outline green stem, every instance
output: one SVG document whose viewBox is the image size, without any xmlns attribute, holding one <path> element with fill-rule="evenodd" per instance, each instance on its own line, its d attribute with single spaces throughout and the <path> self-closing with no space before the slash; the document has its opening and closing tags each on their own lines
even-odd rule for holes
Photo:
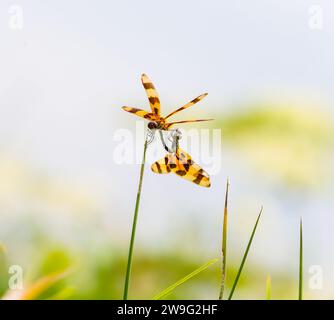
<svg viewBox="0 0 334 320">
<path fill-rule="evenodd" d="M 242 271 L 244 265 L 250 248 L 252 243 L 253 237 L 254 237 L 257 226 L 262 213 L 263 208 L 262 207 L 258 216 L 255 224 L 249 241 L 245 252 L 240 266 L 236 277 L 231 290 L 228 300 L 231 300 L 237 284 Z"/>
<path fill-rule="evenodd" d="M 267 275 L 266 284 L 266 300 L 271 300 L 271 279 L 270 275 Z"/>
<path fill-rule="evenodd" d="M 302 225 L 302 217 L 300 220 L 300 243 L 299 268 L 299 300 L 303 300 L 303 242 Z"/>
<path fill-rule="evenodd" d="M 125 280 L 124 291 L 123 296 L 123 300 L 127 300 L 128 298 L 129 282 L 130 282 L 131 272 L 133 253 L 135 239 L 136 229 L 138 214 L 139 205 L 140 201 L 142 186 L 144 172 L 146 156 L 146 152 L 148 144 L 147 137 L 145 139 L 143 155 L 140 172 L 140 175 L 138 188 L 136 200 L 132 229 L 130 242 L 128 256 L 126 273 Z"/>
<path fill-rule="evenodd" d="M 227 237 L 227 217 L 228 213 L 227 208 L 228 201 L 229 181 L 227 180 L 225 197 L 224 214 L 223 222 L 222 239 L 222 273 L 221 286 L 219 296 L 219 300 L 222 300 L 223 298 L 224 289 L 225 285 L 226 277 L 226 263 L 227 253 L 226 249 Z"/>
</svg>

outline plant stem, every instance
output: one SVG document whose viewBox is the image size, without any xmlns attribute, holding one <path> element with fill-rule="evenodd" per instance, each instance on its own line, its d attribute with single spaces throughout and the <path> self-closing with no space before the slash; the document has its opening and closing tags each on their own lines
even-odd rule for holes
<svg viewBox="0 0 334 320">
<path fill-rule="evenodd" d="M 132 229 L 130 242 L 128 256 L 126 273 L 125 280 L 124 291 L 123 296 L 123 300 L 127 300 L 128 298 L 129 282 L 130 282 L 131 272 L 133 253 L 135 239 L 136 229 L 138 214 L 139 205 L 140 201 L 142 186 L 144 172 L 146 156 L 146 152 L 148 144 L 147 136 L 145 139 L 143 155 L 140 172 L 140 175 L 138 188 L 135 207 Z"/>
<path fill-rule="evenodd" d="M 226 188 L 225 198 L 224 213 L 223 223 L 222 238 L 222 273 L 221 286 L 219 296 L 219 300 L 222 300 L 224 291 L 226 276 L 226 263 L 227 253 L 226 249 L 227 237 L 227 218 L 228 210 L 227 212 L 228 196 L 229 186 L 229 182 L 227 179 Z"/>
<path fill-rule="evenodd" d="M 228 300 L 231 300 L 237 284 L 242 271 L 244 265 L 250 248 L 252 243 L 253 237 L 254 237 L 257 226 L 263 210 L 262 206 L 260 212 L 258 216 L 255 224 L 249 241 L 245 252 L 240 266 L 236 277 L 233 284 Z"/>
<path fill-rule="evenodd" d="M 299 264 L 299 300 L 303 300 L 303 243 L 302 224 L 302 218 L 300 218 L 300 245 Z"/>
<path fill-rule="evenodd" d="M 271 300 L 271 279 L 270 275 L 267 275 L 266 284 L 266 300 Z"/>
</svg>

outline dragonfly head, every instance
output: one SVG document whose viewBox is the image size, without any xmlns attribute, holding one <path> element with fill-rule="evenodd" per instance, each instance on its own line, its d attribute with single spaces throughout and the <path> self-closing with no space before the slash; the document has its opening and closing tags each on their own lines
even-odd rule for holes
<svg viewBox="0 0 334 320">
<path fill-rule="evenodd" d="M 157 123 L 153 122 L 149 122 L 148 124 L 148 128 L 151 130 L 159 128 L 158 127 Z"/>
</svg>

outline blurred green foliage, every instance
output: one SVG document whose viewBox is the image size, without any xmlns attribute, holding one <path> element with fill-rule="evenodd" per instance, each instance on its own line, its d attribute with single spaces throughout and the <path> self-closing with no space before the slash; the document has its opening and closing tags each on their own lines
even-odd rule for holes
<svg viewBox="0 0 334 320">
<path fill-rule="evenodd" d="M 7 284 L 8 271 L 8 267 L 6 259 L 6 250 L 5 246 L 1 243 L 0 244 L 0 298 L 7 289 L 8 285 Z"/>
<path fill-rule="evenodd" d="M 126 264 L 125 255 L 120 253 L 106 254 L 102 252 L 98 253 L 87 254 L 79 263 L 77 257 L 75 265 L 63 279 L 54 283 L 39 295 L 37 299 L 121 299 L 123 291 L 125 268 Z M 198 268 L 204 262 L 197 258 L 183 257 L 177 254 L 170 253 L 163 255 L 156 255 L 139 252 L 134 262 L 133 277 L 130 292 L 130 299 L 151 299 L 158 293 L 181 278 Z M 220 274 L 220 267 L 217 263 L 174 290 L 166 299 L 217 299 L 219 294 Z M 266 273 L 257 266 L 246 266 L 245 271 L 241 277 L 234 298 L 252 298 L 265 299 L 265 285 Z M 50 273 L 59 272 L 70 266 L 71 260 L 69 252 L 64 248 L 60 250 L 59 248 L 54 251 L 45 252 L 40 262 L 32 264 L 30 268 L 38 271 L 34 273 L 34 277 L 28 281 L 33 284 Z M 279 274 L 274 276 L 273 296 L 281 298 L 293 298 L 295 280 Z M 233 280 L 237 273 L 238 263 L 234 258 L 228 268 L 227 285 L 227 291 L 230 290 Z M 8 275 L 3 267 L 3 282 L 7 284 Z M 256 296 L 247 296 L 251 290 Z M 25 286 L 29 286 L 25 281 Z"/>
<path fill-rule="evenodd" d="M 333 144 L 334 131 L 333 118 L 320 108 L 304 108 L 292 106 L 270 104 L 268 105 L 254 105 L 223 116 L 219 122 L 223 132 L 223 143 L 239 153 L 243 157 L 251 162 L 259 172 L 286 186 L 297 187 L 313 187 L 328 181 L 328 163 Z"/>
</svg>

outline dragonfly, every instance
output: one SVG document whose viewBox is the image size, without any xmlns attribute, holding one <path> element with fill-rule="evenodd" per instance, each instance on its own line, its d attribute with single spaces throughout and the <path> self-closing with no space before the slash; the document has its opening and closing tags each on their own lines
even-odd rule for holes
<svg viewBox="0 0 334 320">
<path fill-rule="evenodd" d="M 172 172 L 182 178 L 192 182 L 200 186 L 205 187 L 210 187 L 210 177 L 208 173 L 196 163 L 192 160 L 191 156 L 179 147 L 180 131 L 177 130 L 173 135 L 173 139 L 172 152 L 168 152 L 166 156 L 152 164 L 151 169 L 154 173 L 161 174 L 167 174 Z"/>
<path fill-rule="evenodd" d="M 125 106 L 121 108 L 126 111 L 133 114 L 145 119 L 149 120 L 148 127 L 151 131 L 151 137 L 153 141 L 155 131 L 159 129 L 161 139 L 166 150 L 166 145 L 163 141 L 161 130 L 163 131 L 167 131 L 171 130 L 172 126 L 179 124 L 209 121 L 214 119 L 200 119 L 177 121 L 173 122 L 169 122 L 168 119 L 177 113 L 190 107 L 197 103 L 207 96 L 207 93 L 202 94 L 181 107 L 172 112 L 163 118 L 160 113 L 160 101 L 159 96 L 152 82 L 146 74 L 142 74 L 141 79 L 142 83 L 147 95 L 151 109 L 151 112 L 146 111 L 141 109 Z"/>
</svg>

